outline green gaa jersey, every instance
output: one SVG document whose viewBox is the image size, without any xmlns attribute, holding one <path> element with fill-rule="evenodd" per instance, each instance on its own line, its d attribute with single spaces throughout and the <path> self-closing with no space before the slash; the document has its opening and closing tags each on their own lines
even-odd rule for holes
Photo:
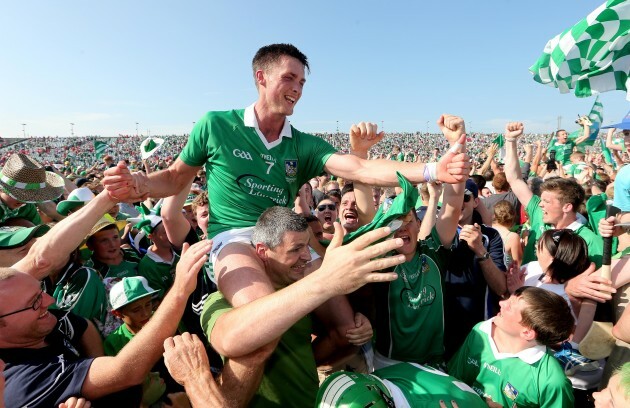
<svg viewBox="0 0 630 408">
<path fill-rule="evenodd" d="M 146 278 L 151 288 L 159 290 L 158 297 L 161 299 L 172 285 L 174 280 L 176 266 L 180 258 L 173 250 L 172 253 L 173 257 L 170 263 L 164 260 L 156 254 L 149 248 L 139 264 L 138 269 L 139 275 Z"/>
<path fill-rule="evenodd" d="M 570 164 L 570 156 L 573 152 L 575 146 L 574 142 L 569 140 L 564 144 L 557 143 L 555 138 L 551 144 L 548 150 L 548 155 L 552 151 L 556 152 L 555 160 L 559 162 L 564 166 Z"/>
<path fill-rule="evenodd" d="M 449 255 L 453 252 L 441 245 L 439 236 L 434 226 L 430 237 L 418 243 L 416 253 L 411 261 L 397 266 L 395 270 L 399 277 L 393 281 L 376 285 L 376 308 L 377 318 L 374 324 L 376 333 L 376 350 L 382 355 L 394 360 L 424 364 L 437 364 L 443 362 L 444 346 L 444 314 L 441 270 L 445 273 Z"/>
<path fill-rule="evenodd" d="M 541 197 L 533 195 L 526 207 L 526 211 L 529 217 L 530 228 L 527 246 L 525 247 L 522 264 L 537 260 L 536 253 L 536 245 L 543 232 L 553 228 L 552 225 L 544 223 L 543 218 L 543 212 L 540 206 Z M 575 221 L 565 228 L 573 230 L 578 235 L 584 239 L 588 248 L 588 256 L 591 261 L 595 263 L 597 268 L 601 267 L 603 251 L 603 238 L 585 226 Z"/>
<path fill-rule="evenodd" d="M 292 207 L 299 188 L 311 178 L 321 173 L 328 158 L 335 153 L 335 149 L 324 140 L 297 130 L 286 119 L 279 140 L 269 143 L 258 128 L 253 105 L 246 109 L 218 112 L 209 112 L 197 122 L 186 145 L 179 157 L 186 164 L 192 166 L 206 166 L 208 193 L 211 201 L 208 232 L 210 239 L 222 231 L 254 226 L 261 213 L 271 206 Z"/>
<path fill-rule="evenodd" d="M 491 335 L 493 323 L 491 319 L 477 324 L 473 329 L 462 346 L 448 363 L 449 374 L 463 381 L 470 386 L 483 398 L 489 397 L 506 408 L 515 407 L 531 407 L 558 408 L 573 407 L 573 393 L 571 384 L 557 360 L 548 352 L 546 346 L 535 346 L 515 354 L 499 352 Z"/>
</svg>

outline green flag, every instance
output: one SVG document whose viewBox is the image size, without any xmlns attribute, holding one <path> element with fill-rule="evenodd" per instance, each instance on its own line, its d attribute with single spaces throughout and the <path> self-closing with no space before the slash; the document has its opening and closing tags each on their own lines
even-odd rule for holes
<svg viewBox="0 0 630 408">
<path fill-rule="evenodd" d="M 608 0 L 575 25 L 548 41 L 541 56 L 529 69 L 535 81 L 558 88 L 561 93 L 568 93 L 574 88 L 576 97 L 587 97 L 594 94 L 614 90 L 622 90 L 626 92 L 626 98 L 630 100 L 628 90 L 630 65 L 628 61 L 630 50 L 630 2 L 622 0 Z"/>
<path fill-rule="evenodd" d="M 492 142 L 493 144 L 497 144 L 499 148 L 503 148 L 505 141 L 503 134 L 499 134 Z"/>
<path fill-rule="evenodd" d="M 360 236 L 368 232 L 388 225 L 399 218 L 403 217 L 411 210 L 415 210 L 415 204 L 418 198 L 418 190 L 403 176 L 397 172 L 397 176 L 400 187 L 403 189 L 403 192 L 390 201 L 386 200 L 378 209 L 372 221 L 368 224 L 361 227 L 355 231 L 346 235 L 343 241 L 344 244 L 348 243 Z M 395 227 L 392 223 L 392 228 L 397 228 L 401 225 Z"/>
<path fill-rule="evenodd" d="M 590 113 L 589 113 L 588 117 L 591 122 L 589 138 L 583 142 L 578 146 L 593 146 L 596 140 L 599 133 L 600 127 L 603 120 L 603 104 L 599 100 L 599 94 L 595 100 Z M 574 140 L 578 138 L 582 135 L 583 130 L 577 130 L 569 135 L 568 138 L 570 140 Z"/>
<path fill-rule="evenodd" d="M 607 163 L 613 166 L 615 166 L 615 162 L 612 157 L 612 154 L 608 147 L 606 147 L 606 143 L 603 138 L 600 141 L 602 151 L 602 155 L 603 155 L 606 162 Z"/>
<path fill-rule="evenodd" d="M 94 148 L 96 159 L 99 159 L 103 157 L 105 151 L 108 147 L 109 146 L 105 143 L 100 141 L 94 141 Z"/>
</svg>

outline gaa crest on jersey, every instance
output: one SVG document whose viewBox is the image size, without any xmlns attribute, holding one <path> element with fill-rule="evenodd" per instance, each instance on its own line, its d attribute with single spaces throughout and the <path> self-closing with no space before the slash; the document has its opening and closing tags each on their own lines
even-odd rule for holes
<svg viewBox="0 0 630 408">
<path fill-rule="evenodd" d="M 519 392 L 515 387 L 508 382 L 505 386 L 503 390 L 504 395 L 511 400 L 515 400 L 518 396 Z"/>
<path fill-rule="evenodd" d="M 298 161 L 296 160 L 285 160 L 285 172 L 286 180 L 290 182 L 295 180 L 297 173 Z"/>
</svg>

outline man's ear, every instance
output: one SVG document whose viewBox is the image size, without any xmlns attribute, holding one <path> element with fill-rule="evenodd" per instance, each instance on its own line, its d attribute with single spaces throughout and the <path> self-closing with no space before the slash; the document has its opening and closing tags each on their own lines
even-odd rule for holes
<svg viewBox="0 0 630 408">
<path fill-rule="evenodd" d="M 265 244 L 261 243 L 257 243 L 255 249 L 256 253 L 258 256 L 263 262 L 267 260 L 268 256 L 267 255 L 267 250 L 269 249 Z"/>
<path fill-rule="evenodd" d="M 569 203 L 566 203 L 562 205 L 562 210 L 564 213 L 568 213 L 573 211 L 573 204 Z"/>
<path fill-rule="evenodd" d="M 119 310 L 113 310 L 111 311 L 112 315 L 113 315 L 118 318 L 122 319 L 123 317 L 123 316 Z"/>
<path fill-rule="evenodd" d="M 266 78 L 265 74 L 263 70 L 257 70 L 254 75 L 255 76 L 255 80 L 257 87 L 260 86 L 265 86 L 266 84 Z"/>
<path fill-rule="evenodd" d="M 537 336 L 536 331 L 530 328 L 523 328 L 521 332 L 521 337 L 525 339 L 527 341 L 534 341 L 536 338 Z"/>
</svg>

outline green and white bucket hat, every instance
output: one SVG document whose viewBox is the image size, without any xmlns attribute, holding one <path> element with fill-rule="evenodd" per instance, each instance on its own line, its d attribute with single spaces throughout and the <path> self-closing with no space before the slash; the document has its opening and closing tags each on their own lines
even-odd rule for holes
<svg viewBox="0 0 630 408">
<path fill-rule="evenodd" d="M 125 277 L 120 281 L 113 285 L 109 294 L 112 310 L 117 310 L 135 301 L 148 296 L 151 296 L 159 292 L 150 287 L 148 281 L 143 276 L 137 276 L 133 277 Z"/>
</svg>

